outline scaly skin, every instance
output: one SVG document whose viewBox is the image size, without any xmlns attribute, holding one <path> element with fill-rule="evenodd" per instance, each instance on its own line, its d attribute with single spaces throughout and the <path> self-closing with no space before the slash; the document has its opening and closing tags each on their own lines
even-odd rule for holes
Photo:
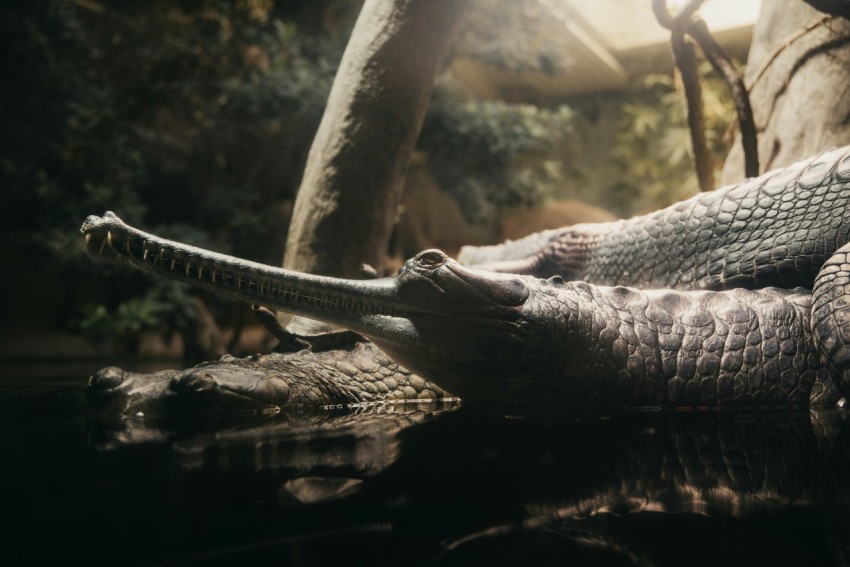
<svg viewBox="0 0 850 567">
<path fill-rule="evenodd" d="M 819 268 L 835 251 L 850 240 L 850 147 L 842 147 L 744 182 L 699 195 L 667 208 L 647 215 L 610 223 L 586 224 L 541 232 L 516 241 L 494 246 L 462 248 L 459 258 L 462 263 L 496 271 L 545 277 L 559 275 L 568 280 L 583 280 L 599 285 L 627 285 L 642 288 L 708 289 L 812 286 Z"/>
<path fill-rule="evenodd" d="M 662 290 L 644 292 L 624 287 L 597 287 L 582 282 L 566 283 L 560 277 L 547 280 L 466 269 L 434 249 L 409 260 L 398 277 L 367 282 L 306 275 L 234 259 L 164 240 L 131 228 L 109 213 L 105 218 L 90 217 L 84 226 L 90 251 L 109 260 L 198 285 L 244 301 L 266 305 L 362 332 L 396 361 L 468 401 L 586 406 L 797 405 L 833 403 L 838 395 L 809 326 L 811 293 L 803 289 L 780 289 L 685 292 Z"/>
<path fill-rule="evenodd" d="M 543 359 L 551 358 L 551 366 L 533 368 L 510 396 L 514 399 L 530 396 L 602 406 L 745 406 L 785 404 L 795 406 L 831 404 L 839 397 L 812 341 L 809 325 L 811 293 L 804 289 L 733 290 L 726 292 L 681 292 L 669 290 L 642 291 L 624 287 L 605 288 L 578 282 L 535 287 L 524 308 L 548 323 L 539 336 L 552 344 Z M 472 396 L 486 399 L 493 380 L 483 379 Z M 454 390 L 462 396 L 473 386 L 468 378 Z M 534 379 L 535 387 L 531 390 L 520 384 Z M 549 379 L 535 379 L 544 374 Z"/>
<path fill-rule="evenodd" d="M 846 245 L 837 251 L 825 264 L 816 279 L 813 291 L 813 302 L 811 321 L 813 332 L 813 340 L 834 379 L 844 390 L 846 395 L 850 390 L 850 245 Z"/>
<path fill-rule="evenodd" d="M 87 395 L 90 405 L 99 413 L 109 416 L 158 416 L 173 408 L 200 409 L 206 412 L 261 412 L 335 405 L 365 405 L 382 402 L 445 399 L 449 395 L 438 387 L 396 364 L 369 342 L 360 342 L 347 349 L 337 349 L 321 352 L 274 353 L 243 358 L 228 356 L 181 371 L 167 370 L 150 374 L 135 373 L 112 367 L 102 369 L 91 378 Z"/>
</svg>

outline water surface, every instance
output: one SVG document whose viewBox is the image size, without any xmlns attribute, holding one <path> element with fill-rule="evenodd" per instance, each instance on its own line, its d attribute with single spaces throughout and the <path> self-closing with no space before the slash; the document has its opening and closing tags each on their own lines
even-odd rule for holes
<svg viewBox="0 0 850 567">
<path fill-rule="evenodd" d="M 270 416 L 202 417 L 169 422 L 139 420 L 103 422 L 89 416 L 83 393 L 86 378 L 74 372 L 28 379 L 7 376 L 0 385 L 0 436 L 5 463 L 7 557 L 18 563 L 195 565 L 271 561 L 276 565 L 364 564 L 369 565 L 581 564 L 606 565 L 837 565 L 850 563 L 850 423 L 847 412 L 643 413 L 588 415 L 518 408 L 412 404 Z"/>
</svg>

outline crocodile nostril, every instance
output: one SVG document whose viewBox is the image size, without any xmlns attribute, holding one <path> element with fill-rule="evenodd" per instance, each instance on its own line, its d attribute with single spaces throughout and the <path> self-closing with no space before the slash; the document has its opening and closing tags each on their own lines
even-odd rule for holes
<svg viewBox="0 0 850 567">
<path fill-rule="evenodd" d="M 116 388 L 122 384 L 126 376 L 126 372 L 120 368 L 116 367 L 107 367 L 98 371 L 89 378 L 88 385 L 91 390 L 97 390 L 101 391 Z"/>
</svg>

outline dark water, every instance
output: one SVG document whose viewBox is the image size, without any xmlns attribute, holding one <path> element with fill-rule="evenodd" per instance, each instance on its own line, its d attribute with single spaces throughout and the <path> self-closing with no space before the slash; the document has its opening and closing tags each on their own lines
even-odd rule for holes
<svg viewBox="0 0 850 567">
<path fill-rule="evenodd" d="M 31 380 L 5 378 L 0 387 L 0 435 L 4 460 L 4 564 L 237 564 L 256 560 L 281 565 L 477 565 L 481 564 L 576 565 L 837 565 L 850 563 L 850 416 L 845 411 L 784 413 L 634 413 L 611 416 L 579 416 L 559 411 L 413 405 L 391 406 L 355 411 L 329 410 L 310 415 L 246 416 L 228 419 L 210 417 L 174 422 L 101 423 L 89 417 L 83 394 L 84 376 Z"/>
</svg>

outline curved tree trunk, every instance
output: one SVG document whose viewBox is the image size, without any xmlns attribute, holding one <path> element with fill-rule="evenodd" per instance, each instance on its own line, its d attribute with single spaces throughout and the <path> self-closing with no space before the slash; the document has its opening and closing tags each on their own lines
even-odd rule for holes
<svg viewBox="0 0 850 567">
<path fill-rule="evenodd" d="M 312 145 L 295 205 L 284 257 L 284 267 L 298 271 L 343 277 L 359 277 L 361 263 L 366 263 L 381 271 L 396 215 L 408 162 L 418 136 L 437 72 L 456 21 L 468 1 L 464 0 L 366 0 L 355 26 L 336 75 L 322 120 Z"/>
<path fill-rule="evenodd" d="M 780 167 L 830 148 L 850 143 L 850 20 L 818 11 L 801 0 L 773 0 L 762 3 L 762 10 L 755 28 L 745 75 L 745 84 L 749 90 L 756 126 L 759 133 L 758 150 L 761 172 Z M 743 152 L 737 142 L 730 152 L 724 165 L 722 180 L 725 185 L 743 179 Z"/>
</svg>

